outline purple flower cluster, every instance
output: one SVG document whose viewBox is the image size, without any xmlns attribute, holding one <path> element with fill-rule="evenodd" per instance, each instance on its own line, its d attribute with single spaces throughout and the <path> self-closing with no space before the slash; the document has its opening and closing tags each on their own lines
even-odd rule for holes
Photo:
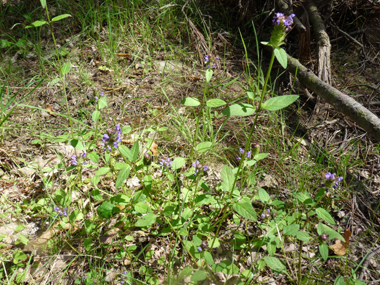
<svg viewBox="0 0 380 285">
<path fill-rule="evenodd" d="M 282 13 L 278 12 L 277 14 L 276 12 L 274 18 L 272 22 L 276 25 L 280 25 L 282 24 L 285 26 L 286 30 L 290 30 L 291 26 L 293 23 L 293 17 L 295 17 L 295 14 L 292 14 L 288 16 L 286 16 Z"/>
<path fill-rule="evenodd" d="M 192 163 L 192 165 L 195 169 L 194 176 L 196 176 L 199 171 L 199 170 L 203 170 L 203 172 L 205 172 L 210 168 L 207 166 L 202 166 L 198 160 L 195 161 L 197 162 Z"/>
<path fill-rule="evenodd" d="M 163 167 L 163 168 L 167 167 L 171 167 L 171 166 L 173 162 L 174 161 L 172 161 L 168 158 L 166 159 L 161 159 L 160 165 L 164 166 Z"/>
<path fill-rule="evenodd" d="M 249 152 L 246 152 L 246 156 L 247 158 L 251 158 L 251 151 L 247 151 Z M 245 153 L 245 150 L 243 148 L 239 148 L 240 153 L 243 154 Z M 241 158 L 242 157 L 237 157 L 237 160 L 240 160 Z"/>
<path fill-rule="evenodd" d="M 115 127 L 116 132 L 112 129 L 107 129 L 107 133 L 103 135 L 102 140 L 101 146 L 105 148 L 103 149 L 106 150 L 112 151 L 112 148 L 117 149 L 119 145 L 119 142 L 121 142 L 121 129 L 120 124 L 117 124 Z"/>
<path fill-rule="evenodd" d="M 216 61 L 216 60 L 220 60 L 221 59 L 217 56 L 215 56 L 212 54 L 210 55 L 206 55 L 205 58 L 204 62 L 207 67 L 209 68 L 213 67 L 214 68 L 217 66 Z"/>
<path fill-rule="evenodd" d="M 84 161 L 81 161 L 81 164 L 84 165 L 85 165 L 88 163 L 85 161 L 86 153 L 87 152 L 83 152 L 80 156 L 77 157 L 76 155 L 72 155 L 71 157 L 72 163 L 71 162 L 72 166 L 77 166 L 78 164 L 78 163 L 77 159 L 79 158 Z"/>
<path fill-rule="evenodd" d="M 96 102 L 99 98 L 97 96 L 94 97 L 94 98 Z M 100 96 L 104 96 L 104 92 L 100 92 Z"/>
<path fill-rule="evenodd" d="M 326 190 L 330 190 L 329 189 L 331 186 L 334 190 L 335 189 L 339 186 L 339 182 L 343 180 L 343 177 L 339 176 L 340 177 L 336 177 L 336 175 L 329 172 L 327 174 L 326 172 L 324 179 L 325 179 L 324 182 L 323 186 L 326 186 Z"/>
<path fill-rule="evenodd" d="M 126 283 L 125 282 L 124 279 L 127 274 L 127 270 L 126 272 L 124 269 L 123 274 L 121 278 L 123 279 L 119 282 L 122 284 Z"/>
<path fill-rule="evenodd" d="M 58 214 L 54 216 L 57 217 L 58 215 L 62 216 L 63 214 L 63 216 L 67 216 L 67 212 L 65 211 L 67 211 L 67 207 L 66 206 L 63 210 L 61 209 L 57 206 L 55 208 L 54 206 L 54 211 Z"/>
</svg>

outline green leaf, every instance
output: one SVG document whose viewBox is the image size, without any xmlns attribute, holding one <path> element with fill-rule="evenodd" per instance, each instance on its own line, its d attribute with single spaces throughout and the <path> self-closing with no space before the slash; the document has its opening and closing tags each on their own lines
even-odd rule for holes
<svg viewBox="0 0 380 285">
<path fill-rule="evenodd" d="M 226 103 L 226 102 L 220 99 L 211 99 L 207 101 L 206 104 L 207 106 L 212 108 L 215 107 L 219 107 L 227 104 Z"/>
<path fill-rule="evenodd" d="M 257 161 L 261 160 L 265 158 L 270 154 L 268 153 L 260 153 L 256 155 L 252 158 Z"/>
<path fill-rule="evenodd" d="M 92 162 L 97 163 L 99 162 L 99 157 L 98 153 L 94 151 L 94 152 L 89 153 L 87 156 Z"/>
<path fill-rule="evenodd" d="M 110 203 L 111 202 L 115 204 L 124 206 L 128 204 L 129 204 L 130 200 L 130 198 L 128 196 L 124 195 L 117 195 L 113 197 L 110 199 Z"/>
<path fill-rule="evenodd" d="M 278 61 L 285 70 L 287 67 L 287 58 L 286 51 L 284 49 L 280 48 L 275 48 L 274 51 L 274 53 Z"/>
<path fill-rule="evenodd" d="M 303 231 L 299 231 L 295 233 L 294 236 L 298 239 L 302 241 L 307 242 L 310 240 L 310 237 L 308 233 Z"/>
<path fill-rule="evenodd" d="M 269 99 L 265 102 L 263 104 L 263 108 L 270 111 L 276 111 L 284 108 L 288 106 L 297 100 L 300 97 L 297 95 L 284 95 L 282 96 L 274 97 Z"/>
<path fill-rule="evenodd" d="M 42 20 L 38 20 L 32 23 L 32 24 L 25 27 L 25 29 L 31 28 L 33 27 L 37 27 L 47 24 L 47 21 Z"/>
<path fill-rule="evenodd" d="M 191 277 L 191 281 L 193 282 L 197 282 L 200 281 L 205 280 L 207 276 L 207 272 L 203 270 L 199 270 L 195 272 L 194 273 Z"/>
<path fill-rule="evenodd" d="M 70 62 L 66 62 L 62 67 L 61 70 L 62 76 L 66 74 L 70 71 L 71 67 L 71 63 Z"/>
<path fill-rule="evenodd" d="M 98 102 L 99 109 L 102 109 L 108 106 L 107 102 L 107 98 L 106 96 L 102 96 L 98 99 L 97 103 Z"/>
<path fill-rule="evenodd" d="M 98 215 L 102 218 L 107 219 L 108 219 L 114 214 L 119 212 L 119 209 L 113 204 L 109 202 L 103 202 L 102 205 L 99 206 L 97 210 Z"/>
<path fill-rule="evenodd" d="M 156 215 L 152 213 L 149 213 L 142 217 L 142 219 L 137 220 L 137 222 L 135 224 L 136 227 L 147 227 L 155 223 L 156 221 Z"/>
<path fill-rule="evenodd" d="M 25 253 L 20 250 L 15 250 L 13 253 L 13 263 L 16 264 L 26 261 L 28 257 L 27 256 Z"/>
<path fill-rule="evenodd" d="M 212 195 L 208 194 L 202 194 L 198 196 L 197 197 L 194 202 L 196 206 L 200 206 L 206 204 L 212 204 L 216 203 L 216 201 L 214 197 Z"/>
<path fill-rule="evenodd" d="M 206 142 L 208 141 L 200 143 L 195 147 L 195 150 L 200 153 L 206 152 L 207 151 L 211 148 L 212 144 L 212 142 Z"/>
<path fill-rule="evenodd" d="M 324 209 L 322 208 L 317 208 L 316 211 L 317 216 L 322 219 L 326 222 L 330 224 L 335 225 L 335 222 L 331 215 Z"/>
<path fill-rule="evenodd" d="M 101 168 L 97 171 L 95 175 L 97 176 L 101 176 L 106 174 L 110 171 L 110 167 L 103 167 Z"/>
<path fill-rule="evenodd" d="M 97 110 L 93 112 L 92 115 L 92 120 L 95 122 L 97 122 L 99 118 L 100 114 L 100 111 Z"/>
<path fill-rule="evenodd" d="M 243 117 L 245 116 L 249 116 L 255 113 L 256 110 L 255 109 L 251 104 L 243 103 L 237 103 L 239 104 L 234 104 L 228 107 L 223 110 L 222 114 L 228 116 L 239 116 Z"/>
<path fill-rule="evenodd" d="M 28 244 L 29 240 L 28 238 L 27 238 L 23 235 L 19 233 L 18 232 L 19 241 L 25 245 Z"/>
<path fill-rule="evenodd" d="M 192 267 L 188 266 L 186 266 L 181 272 L 178 277 L 179 282 L 180 281 L 184 279 L 192 273 L 193 269 Z"/>
<path fill-rule="evenodd" d="M 55 22 L 68 17 L 72 17 L 71 16 L 70 14 L 63 14 L 58 16 L 57 16 L 52 19 L 51 22 Z"/>
<path fill-rule="evenodd" d="M 214 263 L 213 257 L 212 257 L 211 253 L 210 253 L 206 251 L 205 253 L 204 251 L 204 257 L 206 261 L 209 265 L 213 265 Z"/>
<path fill-rule="evenodd" d="M 0 48 L 6 48 L 12 45 L 12 43 L 5 39 L 0 39 Z"/>
<path fill-rule="evenodd" d="M 46 6 L 46 0 L 40 0 L 41 5 L 44 10 Z"/>
<path fill-rule="evenodd" d="M 239 268 L 233 263 L 230 261 L 225 260 L 221 262 L 213 265 L 212 268 L 213 272 L 218 273 L 216 272 L 221 272 L 228 275 L 237 274 L 240 272 Z"/>
<path fill-rule="evenodd" d="M 320 231 L 322 233 L 320 234 L 325 233 L 329 236 L 329 240 L 338 239 L 342 240 L 344 243 L 345 241 L 344 237 L 331 228 L 326 225 L 319 223 L 317 230 L 319 234 Z M 323 230 L 320 229 L 324 228 L 323 229 Z"/>
<path fill-rule="evenodd" d="M 258 191 L 259 196 L 260 200 L 264 203 L 267 203 L 270 199 L 270 197 L 268 193 L 262 188 L 261 187 Z"/>
<path fill-rule="evenodd" d="M 335 280 L 334 285 L 344 285 L 346 284 L 343 276 L 339 275 Z"/>
<path fill-rule="evenodd" d="M 183 105 L 193 107 L 199 106 L 200 104 L 199 100 L 196 98 L 190 97 L 188 97 L 184 99 L 181 102 Z"/>
<path fill-rule="evenodd" d="M 294 198 L 298 199 L 301 203 L 308 204 L 310 204 L 312 201 L 309 194 L 304 192 L 295 192 L 297 193 L 293 194 Z"/>
<path fill-rule="evenodd" d="M 100 193 L 99 189 L 95 189 L 91 191 L 91 195 L 94 199 L 98 201 L 102 201 L 104 200 L 101 194 Z"/>
<path fill-rule="evenodd" d="M 221 172 L 221 177 L 222 181 L 221 186 L 222 189 L 227 192 L 231 191 L 234 181 L 235 177 L 230 167 L 226 165 L 224 165 Z"/>
<path fill-rule="evenodd" d="M 298 224 L 293 224 L 289 225 L 285 227 L 284 226 L 283 233 L 285 235 L 295 235 L 298 231 L 300 227 Z"/>
<path fill-rule="evenodd" d="M 271 257 L 267 256 L 263 258 L 265 262 L 274 272 L 279 273 L 285 273 L 286 271 L 286 267 L 278 258 L 274 257 Z"/>
<path fill-rule="evenodd" d="M 92 249 L 91 242 L 92 244 L 92 238 L 90 237 L 86 238 L 85 238 L 84 242 L 84 246 L 87 252 L 88 251 Z"/>
<path fill-rule="evenodd" d="M 91 183 L 95 186 L 99 183 L 100 179 L 100 177 L 96 175 L 94 175 L 91 179 Z"/>
<path fill-rule="evenodd" d="M 115 184 L 116 189 L 119 188 L 128 177 L 130 173 L 130 168 L 128 167 L 121 169 L 120 171 Z"/>
<path fill-rule="evenodd" d="M 255 221 L 257 220 L 257 216 L 255 211 L 251 203 L 242 202 L 238 202 L 233 204 L 233 208 L 238 214 L 247 219 Z"/>
<path fill-rule="evenodd" d="M 185 159 L 181 157 L 178 157 L 174 159 L 171 167 L 174 171 L 175 170 L 182 168 L 186 163 L 186 159 Z"/>
<path fill-rule="evenodd" d="M 213 74 L 213 70 L 211 69 L 207 69 L 206 72 L 206 81 L 209 82 L 210 82 L 211 79 Z"/>
<path fill-rule="evenodd" d="M 80 150 L 85 150 L 83 143 L 77 139 L 72 139 L 70 142 L 70 143 L 75 149 Z"/>
<path fill-rule="evenodd" d="M 134 207 L 136 212 L 143 214 L 145 214 L 149 212 L 152 212 L 151 207 L 150 209 L 149 205 L 144 202 L 141 202 L 137 203 Z"/>
<path fill-rule="evenodd" d="M 139 143 L 137 140 L 132 147 L 130 151 L 131 157 L 130 156 L 130 161 L 133 162 L 137 160 L 139 153 Z"/>
<path fill-rule="evenodd" d="M 326 261 L 328 258 L 329 249 L 326 243 L 325 244 L 324 242 L 320 244 L 319 247 L 319 251 L 323 259 Z"/>
</svg>

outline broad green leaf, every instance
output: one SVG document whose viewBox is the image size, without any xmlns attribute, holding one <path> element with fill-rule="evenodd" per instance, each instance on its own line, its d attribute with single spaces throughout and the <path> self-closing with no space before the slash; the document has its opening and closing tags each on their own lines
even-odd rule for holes
<svg viewBox="0 0 380 285">
<path fill-rule="evenodd" d="M 255 211 L 251 203 L 242 202 L 238 202 L 233 204 L 233 208 L 238 214 L 247 219 L 255 221 L 257 220 L 257 216 Z"/>
<path fill-rule="evenodd" d="M 256 110 L 255 109 L 251 104 L 243 103 L 237 103 L 239 104 L 234 104 L 228 107 L 223 110 L 222 114 L 228 116 L 240 116 L 244 117 L 245 116 L 249 116 L 255 113 Z"/>
<path fill-rule="evenodd" d="M 13 262 L 14 264 L 18 264 L 18 263 L 26 261 L 28 258 L 26 254 L 20 250 L 15 250 L 13 253 Z"/>
<path fill-rule="evenodd" d="M 87 156 L 92 162 L 97 163 L 99 162 L 99 157 L 98 153 L 94 151 L 95 152 L 92 152 L 88 154 L 87 155 Z"/>
<path fill-rule="evenodd" d="M 252 158 L 257 161 L 261 160 L 265 158 L 270 154 L 268 153 L 260 153 L 256 155 Z"/>
<path fill-rule="evenodd" d="M 100 115 L 100 111 L 96 110 L 92 113 L 92 120 L 95 122 L 97 122 Z"/>
<path fill-rule="evenodd" d="M 68 17 L 72 17 L 71 16 L 70 14 L 63 14 L 58 16 L 57 16 L 52 19 L 51 22 L 55 22 Z"/>
<path fill-rule="evenodd" d="M 203 143 L 199 143 L 195 148 L 196 151 L 200 153 L 206 152 L 207 151 L 211 148 L 212 144 L 212 142 L 201 142 Z"/>
<path fill-rule="evenodd" d="M 285 235 L 295 235 L 298 231 L 300 227 L 298 224 L 293 224 L 289 225 L 285 227 L 284 226 L 283 233 Z"/>
<path fill-rule="evenodd" d="M 298 199 L 301 203 L 308 204 L 310 204 L 312 201 L 309 194 L 304 192 L 295 192 L 297 193 L 293 194 L 294 198 Z"/>
<path fill-rule="evenodd" d="M 42 20 L 38 20 L 32 23 L 32 24 L 25 27 L 25 29 L 31 28 L 33 27 L 37 27 L 47 24 L 47 21 Z"/>
<path fill-rule="evenodd" d="M 120 171 L 116 181 L 115 186 L 116 189 L 119 188 L 128 177 L 130 172 L 130 168 L 128 167 L 126 167 L 121 170 Z"/>
<path fill-rule="evenodd" d="M 80 150 L 85 150 L 83 143 L 77 139 L 72 139 L 70 142 L 70 143 L 75 149 Z"/>
<path fill-rule="evenodd" d="M 335 224 L 335 222 L 331 215 L 324 209 L 322 208 L 317 208 L 316 211 L 316 215 L 317 213 L 318 217 L 322 219 L 326 222 L 333 225 Z"/>
<path fill-rule="evenodd" d="M 192 276 L 191 277 L 191 281 L 194 282 L 202 281 L 206 279 L 207 277 L 207 272 L 203 270 L 199 270 L 195 272 L 194 272 Z"/>
<path fill-rule="evenodd" d="M 344 237 L 331 228 L 326 225 L 319 223 L 317 230 L 319 234 L 320 231 L 322 233 L 320 234 L 325 233 L 329 236 L 329 240 L 338 239 L 342 240 L 344 243 L 345 241 Z M 322 229 L 323 228 L 322 232 L 320 229 Z"/>
<path fill-rule="evenodd" d="M 197 197 L 195 200 L 195 204 L 196 206 L 200 206 L 206 204 L 214 204 L 216 201 L 212 195 L 208 194 L 202 194 L 198 196 Z"/>
<path fill-rule="evenodd" d="M 64 142 L 68 140 L 68 135 L 59 135 L 61 136 L 57 136 L 54 140 L 57 142 Z"/>
<path fill-rule="evenodd" d="M 61 82 L 61 78 L 57 78 L 53 79 L 50 83 L 50 86 L 52 86 L 59 82 L 60 80 Z"/>
<path fill-rule="evenodd" d="M 155 223 L 156 221 L 156 215 L 152 213 L 148 213 L 140 219 L 138 219 L 135 225 L 137 227 L 147 227 Z"/>
<path fill-rule="evenodd" d="M 124 206 L 128 204 L 129 204 L 130 200 L 130 198 L 128 196 L 124 195 L 117 195 L 113 197 L 110 199 L 110 203 L 111 201 L 112 203 Z"/>
<path fill-rule="evenodd" d="M 230 167 L 226 165 L 224 165 L 221 172 L 221 177 L 222 181 L 221 186 L 223 190 L 228 192 L 231 191 L 234 181 L 235 177 Z"/>
<path fill-rule="evenodd" d="M 212 256 L 209 252 L 205 251 L 207 252 L 204 252 L 204 257 L 206 261 L 209 265 L 213 265 L 214 263 L 214 261 Z"/>
<path fill-rule="evenodd" d="M 19 241 L 25 245 L 28 244 L 29 240 L 29 239 L 20 233 L 18 233 L 18 235 Z"/>
<path fill-rule="evenodd" d="M 186 266 L 181 272 L 178 277 L 178 280 L 182 281 L 184 279 L 192 273 L 193 269 L 192 267 L 188 266 Z"/>
<path fill-rule="evenodd" d="M 226 102 L 220 99 L 211 99 L 209 100 L 208 100 L 206 104 L 207 106 L 212 108 L 214 107 L 218 107 L 222 106 L 226 104 Z"/>
<path fill-rule="evenodd" d="M 300 97 L 297 95 L 284 95 L 282 96 L 274 97 L 269 99 L 265 102 L 263 104 L 263 108 L 270 111 L 276 111 L 284 108 L 288 106 L 297 100 Z"/>
<path fill-rule="evenodd" d="M 259 196 L 260 200 L 264 203 L 267 203 L 270 199 L 270 197 L 268 193 L 262 188 L 261 187 L 258 191 Z"/>
<path fill-rule="evenodd" d="M 102 205 L 99 206 L 97 210 L 98 215 L 102 218 L 107 219 L 108 219 L 114 214 L 119 212 L 119 209 L 113 204 L 109 202 L 103 202 Z"/>
<path fill-rule="evenodd" d="M 188 97 L 184 99 L 181 102 L 183 105 L 193 107 L 199 106 L 200 104 L 199 100 L 195 98 L 191 97 Z"/>
<path fill-rule="evenodd" d="M 182 168 L 186 163 L 186 159 L 185 159 L 181 157 L 178 157 L 174 159 L 171 167 L 174 171 L 175 170 Z"/>
<path fill-rule="evenodd" d="M 233 263 L 231 261 L 225 260 L 221 262 L 213 265 L 212 268 L 213 272 L 218 273 L 216 272 L 221 272 L 228 275 L 237 274 L 240 272 L 239 268 Z"/>
<path fill-rule="evenodd" d="M 99 98 L 97 102 L 98 102 L 99 109 L 102 109 L 108 106 L 107 101 L 107 97 L 105 96 L 103 96 Z"/>
<path fill-rule="evenodd" d="M 137 160 L 139 153 L 139 141 L 136 141 L 132 147 L 130 153 L 131 154 L 130 161 L 133 162 Z"/>
<path fill-rule="evenodd" d="M 12 43 L 5 39 L 0 39 L 0 48 L 6 48 L 12 45 Z"/>
<path fill-rule="evenodd" d="M 214 248 L 216 248 L 220 246 L 220 242 L 218 238 L 215 238 L 215 242 L 214 239 L 214 237 L 212 237 L 208 242 L 208 247 L 209 245 L 210 249 L 214 240 L 213 249 Z"/>
<path fill-rule="evenodd" d="M 210 82 L 211 79 L 213 74 L 213 70 L 211 69 L 207 69 L 206 72 L 206 81 L 209 82 Z"/>
<path fill-rule="evenodd" d="M 120 145 L 119 148 L 120 153 L 129 160 L 131 159 L 129 159 L 131 156 L 130 150 L 127 146 L 123 145 Z"/>
<path fill-rule="evenodd" d="M 103 167 L 101 168 L 97 171 L 95 175 L 97 176 L 101 176 L 106 174 L 110 171 L 110 167 Z"/>
<path fill-rule="evenodd" d="M 334 285 L 344 285 L 346 284 L 343 276 L 339 275 L 335 280 Z"/>
<path fill-rule="evenodd" d="M 41 5 L 44 10 L 46 6 L 46 0 L 40 0 Z"/>
<path fill-rule="evenodd" d="M 136 212 L 143 214 L 145 214 L 149 212 L 152 212 L 151 207 L 150 209 L 149 205 L 144 202 L 141 202 L 137 203 L 134 207 Z"/>
<path fill-rule="evenodd" d="M 67 62 L 62 66 L 61 71 L 62 76 L 66 74 L 70 71 L 71 67 L 71 63 L 69 62 Z"/>
<path fill-rule="evenodd" d="M 267 249 L 268 253 L 270 256 L 274 256 L 274 255 L 276 252 L 276 246 L 275 242 L 270 242 L 272 243 L 267 244 Z"/>
<path fill-rule="evenodd" d="M 323 259 L 326 261 L 328 258 L 329 249 L 326 243 L 325 244 L 324 242 L 320 244 L 319 247 L 319 251 Z"/>
<path fill-rule="evenodd" d="M 99 189 L 95 189 L 91 191 L 91 195 L 94 199 L 98 201 L 102 201 L 104 200 L 101 194 L 100 193 Z"/>
<path fill-rule="evenodd" d="M 295 233 L 294 236 L 298 239 L 302 241 L 307 242 L 310 240 L 310 237 L 308 233 L 303 231 L 299 231 Z"/>
<path fill-rule="evenodd" d="M 286 267 L 278 258 L 274 257 L 267 256 L 263 258 L 265 262 L 274 272 L 278 273 L 282 273 L 286 272 Z"/>
<path fill-rule="evenodd" d="M 100 179 L 100 177 L 96 175 L 94 175 L 91 179 L 91 183 L 95 186 L 99 183 Z"/>
<path fill-rule="evenodd" d="M 287 67 L 287 58 L 286 51 L 284 49 L 280 48 L 275 48 L 274 51 L 274 53 L 278 61 L 285 70 Z"/>
</svg>

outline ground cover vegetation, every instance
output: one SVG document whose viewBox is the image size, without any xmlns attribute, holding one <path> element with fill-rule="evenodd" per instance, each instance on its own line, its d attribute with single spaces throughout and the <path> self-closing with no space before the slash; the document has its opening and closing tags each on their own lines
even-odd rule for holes
<svg viewBox="0 0 380 285">
<path fill-rule="evenodd" d="M 241 1 L 145 1 L 141 0 L 77 1 L 3 1 L 0 12 L 0 135 L 0 276 L 1 284 L 379 284 L 380 166 L 379 143 L 355 123 L 314 95 L 297 80 L 297 75 L 288 72 L 288 53 L 313 70 L 318 58 L 316 43 L 311 38 L 307 12 L 309 3 L 294 2 L 294 13 L 277 12 L 283 1 Z M 375 23 L 379 21 L 372 12 L 380 9 L 373 0 L 370 7 L 362 1 L 327 1 L 330 5 L 319 5 L 320 13 L 326 12 L 325 24 L 332 41 L 330 79 L 322 80 L 347 93 L 378 116 L 379 94 L 379 63 Z M 296 27 L 309 32 L 299 37 Z"/>
</svg>

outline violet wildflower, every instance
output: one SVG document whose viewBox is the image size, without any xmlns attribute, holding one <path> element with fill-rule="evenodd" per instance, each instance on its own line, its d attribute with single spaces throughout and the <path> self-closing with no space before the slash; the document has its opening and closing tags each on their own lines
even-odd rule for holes
<svg viewBox="0 0 380 285">
<path fill-rule="evenodd" d="M 270 213 L 270 209 L 267 209 L 267 213 Z"/>
<path fill-rule="evenodd" d="M 101 146 L 105 148 L 103 149 L 106 150 L 113 151 L 111 150 L 116 149 L 119 147 L 119 143 L 122 141 L 121 138 L 121 129 L 120 124 L 118 124 L 115 126 L 115 130 L 111 129 L 107 129 L 107 133 L 103 135 L 102 140 Z"/>
<path fill-rule="evenodd" d="M 61 215 L 66 216 L 67 216 L 67 208 L 66 206 L 63 210 L 61 209 L 57 206 L 55 206 L 54 209 L 54 211 L 58 214 L 53 217 L 57 217 L 58 215 L 63 216 Z"/>
<path fill-rule="evenodd" d="M 97 95 L 96 97 L 95 95 L 94 100 L 97 101 L 98 99 Z"/>
<path fill-rule="evenodd" d="M 262 213 L 261 217 L 262 217 L 263 220 L 266 216 L 265 213 Z"/>
<path fill-rule="evenodd" d="M 169 158 L 165 159 L 161 159 L 160 165 L 164 166 L 163 167 L 163 168 L 167 167 L 171 167 L 171 166 L 173 162 L 174 161 L 169 160 L 171 159 Z"/>
<path fill-rule="evenodd" d="M 247 158 L 251 158 L 251 151 L 247 151 L 249 152 L 246 152 L 246 156 Z M 243 154 L 245 153 L 245 150 L 243 148 L 239 148 L 240 153 Z M 241 158 L 242 157 L 237 157 L 237 160 L 240 160 Z"/>
<path fill-rule="evenodd" d="M 77 159 L 75 155 L 73 155 L 71 156 L 72 164 L 71 162 L 72 166 L 77 166 L 78 162 L 77 163 Z"/>
<path fill-rule="evenodd" d="M 340 177 L 336 177 L 336 175 L 329 172 L 327 173 L 326 173 L 324 178 L 324 182 L 323 186 L 325 186 L 327 191 L 328 191 L 331 186 L 333 189 L 337 189 L 338 185 L 339 187 L 339 181 L 340 183 L 343 179 L 343 177 L 339 176 Z"/>
<path fill-rule="evenodd" d="M 276 25 L 280 25 L 282 24 L 284 25 L 286 30 L 290 30 L 291 26 L 293 23 L 293 17 L 295 17 L 295 14 L 292 14 L 288 16 L 286 16 L 282 13 L 275 13 L 275 14 L 274 18 L 272 22 Z"/>
<path fill-rule="evenodd" d="M 200 246 L 198 246 L 197 250 L 199 251 L 197 252 L 201 252 L 202 251 L 202 247 Z"/>
<path fill-rule="evenodd" d="M 321 236 L 322 240 L 326 241 L 328 239 L 328 235 L 325 233 L 324 232 Z"/>
<path fill-rule="evenodd" d="M 221 59 L 217 56 L 215 56 L 212 54 L 210 55 L 206 55 L 204 58 L 204 62 L 205 66 L 207 66 L 209 68 L 213 67 L 213 68 L 217 67 L 217 65 L 216 61 Z"/>
<path fill-rule="evenodd" d="M 207 171 L 209 167 L 207 166 L 202 166 L 198 160 L 195 161 L 197 162 L 192 163 L 192 165 L 195 169 L 194 176 L 195 176 L 200 172 L 198 171 L 203 170 L 203 172 L 206 172 Z"/>
<path fill-rule="evenodd" d="M 104 96 L 104 92 L 102 92 L 104 91 L 100 92 L 100 96 Z"/>
</svg>

